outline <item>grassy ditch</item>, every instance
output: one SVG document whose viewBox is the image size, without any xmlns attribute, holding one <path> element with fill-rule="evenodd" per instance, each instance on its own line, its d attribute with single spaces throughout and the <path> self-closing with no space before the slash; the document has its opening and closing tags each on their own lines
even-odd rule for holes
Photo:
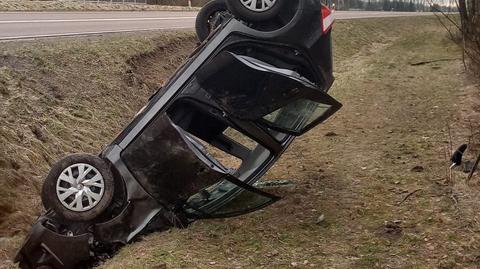
<svg viewBox="0 0 480 269">
<path fill-rule="evenodd" d="M 475 230 L 480 227 L 465 208 L 475 208 L 472 204 L 479 205 L 472 194 L 454 200 L 450 196 L 460 197 L 454 188 L 445 181 L 444 149 L 446 138 L 446 122 L 454 119 L 458 112 L 453 104 L 460 101 L 466 86 L 459 49 L 449 41 L 443 30 L 434 20 L 426 18 L 343 21 L 336 25 L 335 38 L 337 81 L 331 93 L 345 104 L 344 109 L 326 124 L 297 140 L 266 178 L 291 180 L 297 185 L 277 190 L 286 198 L 271 207 L 256 213 L 235 219 L 197 222 L 187 229 L 148 236 L 141 242 L 126 247 L 114 258 L 106 263 L 103 268 L 240 268 L 477 268 L 479 238 Z M 420 65 L 411 65 L 420 62 L 451 57 L 451 61 Z M 475 187 L 470 187 L 473 193 L 478 192 Z"/>
<path fill-rule="evenodd" d="M 451 43 L 435 19 L 426 17 L 402 18 L 338 21 L 335 28 L 336 83 L 331 93 L 345 104 L 344 109 L 326 124 L 299 139 L 266 177 L 272 179 L 290 179 L 296 186 L 278 190 L 286 197 L 273 206 L 259 212 L 235 219 L 197 222 L 187 229 L 148 236 L 142 241 L 122 249 L 118 256 L 106 263 L 102 268 L 151 268 L 166 264 L 168 268 L 436 268 L 476 268 L 479 235 L 472 231 L 480 227 L 476 222 L 461 219 L 462 210 L 450 197 L 455 189 L 444 183 L 445 175 L 444 169 L 445 123 L 459 112 L 451 102 L 461 102 L 466 85 L 458 47 Z M 40 212 L 38 190 L 50 164 L 63 155 L 72 152 L 97 152 L 114 137 L 144 103 L 146 99 L 176 68 L 194 47 L 195 39 L 192 33 L 181 32 L 57 40 L 21 44 L 7 43 L 0 57 L 0 178 L 3 187 L 0 191 L 0 253 L 7 262 L 28 226 Z M 413 66 L 414 62 L 452 58 L 453 60 Z M 405 202 L 400 203 L 408 194 L 415 191 Z"/>
<path fill-rule="evenodd" d="M 48 171 L 50 165 L 67 153 L 80 152 L 98 153 L 122 128 L 144 104 L 149 95 L 153 93 L 185 59 L 195 45 L 195 38 L 192 33 L 180 32 L 143 35 L 119 35 L 106 38 L 88 38 L 40 41 L 32 43 L 3 43 L 0 59 L 0 179 L 2 187 L 0 191 L 0 233 L 3 258 L 6 260 L 5 245 L 10 245 L 15 235 L 23 235 L 32 221 L 39 215 L 41 206 L 38 196 L 42 180 Z"/>
</svg>

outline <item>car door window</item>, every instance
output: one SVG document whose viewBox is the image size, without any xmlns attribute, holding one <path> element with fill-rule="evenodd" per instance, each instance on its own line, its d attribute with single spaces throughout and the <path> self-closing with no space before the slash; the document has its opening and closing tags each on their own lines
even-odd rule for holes
<svg viewBox="0 0 480 269">
<path fill-rule="evenodd" d="M 185 205 L 186 212 L 188 212 L 190 216 L 197 219 L 220 218 L 227 218 L 242 215 L 256 211 L 272 204 L 280 199 L 280 197 L 267 193 L 243 182 L 231 176 L 227 176 L 225 180 L 191 197 Z"/>
</svg>

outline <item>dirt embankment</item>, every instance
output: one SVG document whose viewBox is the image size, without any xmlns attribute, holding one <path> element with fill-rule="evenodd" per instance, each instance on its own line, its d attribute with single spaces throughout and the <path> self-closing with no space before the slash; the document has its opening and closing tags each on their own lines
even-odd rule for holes
<svg viewBox="0 0 480 269">
<path fill-rule="evenodd" d="M 137 35 L 43 41 L 28 43 L 3 43 L 0 58 L 0 186 L 0 260 L 7 260 L 5 249 L 12 245 L 28 230 L 29 226 L 39 214 L 41 209 L 39 194 L 41 183 L 51 164 L 66 154 L 76 152 L 98 153 L 122 128 L 145 103 L 150 94 L 168 78 L 190 53 L 195 44 L 195 36 L 191 33 L 180 32 L 145 35 Z M 10 236 L 20 235 L 15 239 Z"/>
</svg>

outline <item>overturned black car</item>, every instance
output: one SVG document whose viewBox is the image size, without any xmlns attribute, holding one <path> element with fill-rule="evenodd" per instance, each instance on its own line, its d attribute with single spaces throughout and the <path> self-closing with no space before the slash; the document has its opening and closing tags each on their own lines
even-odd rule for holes
<svg viewBox="0 0 480 269">
<path fill-rule="evenodd" d="M 327 94 L 333 82 L 332 65 L 331 30 L 334 14 L 318 0 L 216 0 L 207 4 L 200 13 L 196 31 L 203 42 L 163 88 L 159 89 L 119 136 L 97 156 L 80 154 L 69 156 L 54 165 L 43 186 L 42 199 L 46 211 L 33 226 L 16 258 L 22 268 L 80 268 L 92 266 L 141 234 L 173 227 L 184 227 L 197 219 L 233 217 L 260 209 L 274 202 L 280 198 L 255 188 L 255 184 L 285 151 L 294 139 L 321 123 L 339 110 L 342 105 Z"/>
</svg>

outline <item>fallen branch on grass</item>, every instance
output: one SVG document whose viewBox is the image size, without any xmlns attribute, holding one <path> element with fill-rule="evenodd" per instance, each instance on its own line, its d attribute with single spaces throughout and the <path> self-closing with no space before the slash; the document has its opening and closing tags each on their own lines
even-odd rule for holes
<svg viewBox="0 0 480 269">
<path fill-rule="evenodd" d="M 471 171 L 470 172 L 470 173 L 467 179 L 467 184 L 470 181 L 473 176 L 473 175 L 477 169 L 480 162 L 480 154 L 479 154 Z"/>
<path fill-rule="evenodd" d="M 426 61 L 425 61 L 414 63 L 409 64 L 412 66 L 417 66 L 424 65 L 437 62 L 452 61 L 459 60 L 461 59 L 455 58 L 451 59 L 441 59 Z"/>
<path fill-rule="evenodd" d="M 416 193 L 422 190 L 423 189 L 417 189 L 407 194 L 397 205 L 399 206 L 404 203 L 407 199 Z"/>
</svg>

